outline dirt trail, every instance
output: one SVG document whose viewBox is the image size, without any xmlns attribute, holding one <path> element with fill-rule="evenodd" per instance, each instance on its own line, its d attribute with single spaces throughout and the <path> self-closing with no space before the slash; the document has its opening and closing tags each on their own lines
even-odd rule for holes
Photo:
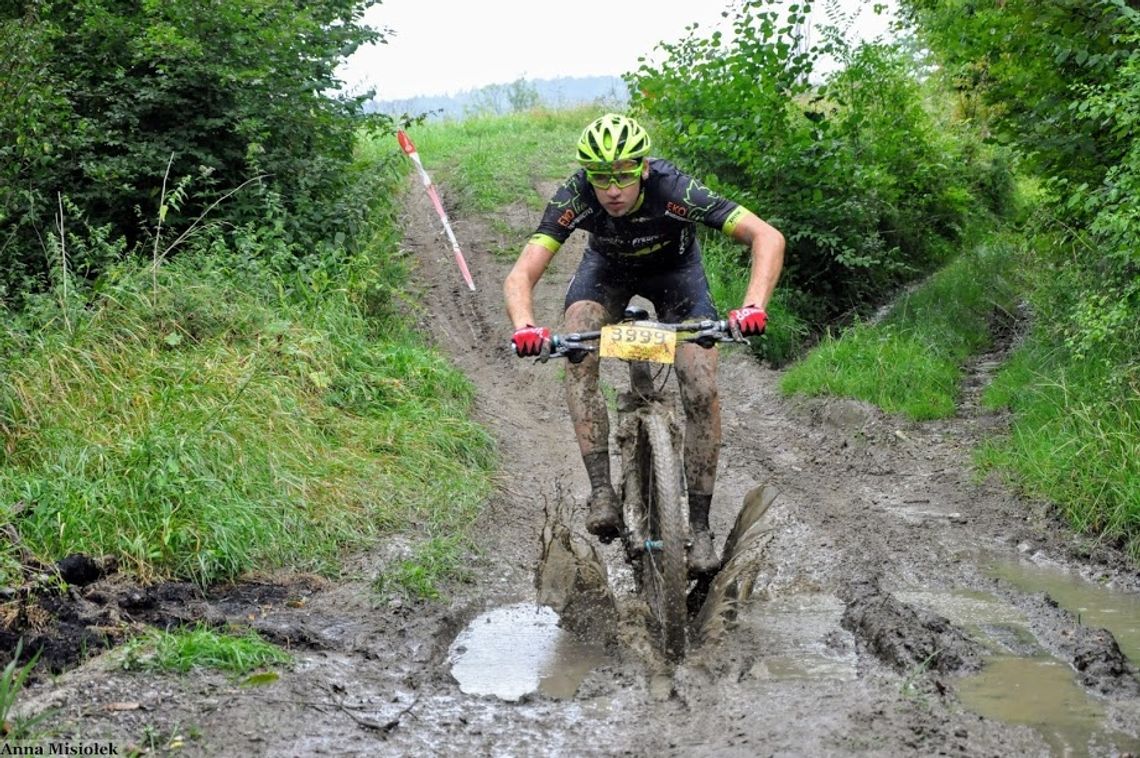
<svg viewBox="0 0 1140 758">
<path fill-rule="evenodd" d="M 294 647 L 300 663 L 267 687 L 243 688 L 222 675 L 159 676 L 119 672 L 105 656 L 32 691 L 31 708 L 57 707 L 56 725 L 78 739 L 160 747 L 182 734 L 182 753 L 209 755 L 411 754 L 918 755 L 1122 755 L 1140 751 L 1140 704 L 1135 674 L 1110 635 L 1088 626 L 1042 593 L 1024 591 L 995 573 L 994 565 L 1047 563 L 1134 594 L 1140 582 L 1119 555 L 1069 536 L 1034 505 L 1020 501 L 998 483 L 974 479 L 969 451 L 984 432 L 1003 422 L 972 405 L 962 418 L 912 424 L 852 401 L 783 399 L 776 390 L 778 375 L 739 351 L 724 351 L 720 381 L 725 432 L 712 526 L 723 540 L 746 492 L 768 482 L 781 493 L 769 515 L 775 534 L 756 594 L 721 641 L 696 651 L 672 674 L 653 666 L 635 649 L 618 643 L 563 699 L 534 693 L 514 702 L 463 693 L 450 672 L 448 647 L 477 613 L 535 599 L 535 572 L 542 552 L 543 508 L 576 506 L 571 525 L 581 531 L 586 483 L 563 402 L 560 369 L 511 358 L 499 287 L 510 263 L 487 252 L 500 244 L 488 223 L 452 215 L 479 291 L 470 294 L 462 284 L 427 199 L 414 188 L 408 195 L 405 247 L 417 262 L 424 328 L 477 386 L 476 415 L 498 438 L 503 474 L 476 531 L 484 550 L 472 559 L 479 580 L 451 588 L 448 604 L 378 606 L 367 584 L 387 555 L 362 556 L 353 582 L 306 589 L 302 608 L 276 603 L 255 613 L 255 628 Z M 1095 728 L 1074 739 L 977 715 L 962 701 L 963 684 L 993 655 L 1058 661 L 1097 714 Z M 583 241 L 563 249 L 535 294 L 539 319 L 553 324 Z M 614 546 L 599 551 L 621 596 L 621 562 Z M 512 210 L 512 226 L 532 227 L 534 212 Z M 961 610 L 982 607 L 980 618 Z"/>
</svg>

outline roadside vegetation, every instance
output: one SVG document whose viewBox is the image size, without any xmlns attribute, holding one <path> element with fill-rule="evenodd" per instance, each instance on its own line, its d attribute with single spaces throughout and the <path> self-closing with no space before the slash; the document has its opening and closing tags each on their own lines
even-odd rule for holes
<svg viewBox="0 0 1140 758">
<path fill-rule="evenodd" d="M 883 319 L 863 321 L 835 336 L 829 335 L 781 378 L 781 387 L 785 392 L 812 395 L 830 394 L 866 400 L 892 413 L 901 413 L 917 421 L 954 416 L 966 361 L 992 344 L 995 318 L 1009 328 L 1015 318 L 1017 291 L 1011 277 L 1014 258 L 1007 243 L 995 237 L 963 254 L 894 301 Z"/>
<path fill-rule="evenodd" d="M 1140 559 L 1140 219 L 1135 200 L 1140 181 L 1140 12 L 1123 0 L 1098 0 L 1086 8 L 1069 4 L 1044 6 L 1024 0 L 976 3 L 972 13 L 961 13 L 957 3 L 940 0 L 911 0 L 905 4 L 943 72 L 942 78 L 963 116 L 1017 152 L 1023 174 L 1035 184 L 1032 212 L 1021 227 L 1023 239 L 1015 270 L 1032 314 L 1029 335 L 986 394 L 987 403 L 1014 411 L 1009 437 L 991 442 L 981 456 L 981 462 L 1004 472 L 1033 496 L 1055 502 L 1076 528 L 1126 546 Z"/>
<path fill-rule="evenodd" d="M 1029 494 L 1055 503 L 1076 528 L 1140 551 L 1140 223 L 1135 204 L 1140 170 L 1140 13 L 1123 0 L 1097 0 L 1087 13 L 1083 7 L 994 0 L 965 6 L 955 0 L 904 0 L 899 42 L 851 47 L 844 39 L 845 15 L 828 5 L 831 24 L 813 28 L 817 42 L 805 50 L 795 35 L 811 4 L 776 5 L 760 0 L 743 3 L 733 14 L 734 40 L 698 34 L 660 46 L 673 57 L 665 66 L 645 65 L 629 77 L 634 107 L 653 124 L 661 150 L 772 221 L 788 238 L 788 263 L 768 335 L 758 351 L 776 364 L 800 355 L 806 341 L 779 332 L 789 305 L 793 335 L 825 334 L 817 350 L 789 372 L 782 387 L 791 392 L 859 397 L 918 419 L 953 415 L 964 361 L 991 344 L 991 332 L 1020 301 L 1029 307 L 1028 333 L 983 400 L 1013 410 L 1011 434 L 988 444 L 978 460 L 1008 476 Z M 714 253 L 714 281 L 739 280 L 744 257 Z M 827 55 L 843 64 L 835 74 L 818 75 L 815 67 Z M 881 320 L 874 314 L 897 297 Z"/>
<path fill-rule="evenodd" d="M 186 673 L 195 668 L 210 668 L 236 675 L 243 675 L 263 668 L 291 663 L 292 656 L 279 648 L 263 640 L 255 632 L 226 633 L 200 626 L 178 631 L 154 630 L 134 638 L 125 645 L 122 652 L 124 669 L 133 670 L 153 670 Z M 261 676 L 267 680 L 273 678 L 271 674 Z"/>
<path fill-rule="evenodd" d="M 564 147 L 574 144 L 583 125 L 597 110 L 592 108 L 557 110 L 535 107 L 504 114 L 478 113 L 461 120 L 432 121 L 417 125 L 408 131 L 434 180 L 443 187 L 443 203 L 462 212 L 483 214 L 489 217 L 490 225 L 500 235 L 500 243 L 492 252 L 498 255 L 514 256 L 532 229 L 530 225 L 513 224 L 501 211 L 520 202 L 533 213 L 535 220 L 544 208 L 546 199 L 537 189 L 537 182 L 563 179 L 573 168 L 573 157 Z"/>
<path fill-rule="evenodd" d="M 372 140 L 392 133 L 393 122 L 360 114 L 361 98 L 330 97 L 334 67 L 346 52 L 381 35 L 358 24 L 366 3 L 344 0 L 304 9 L 279 2 L 149 5 L 141 12 L 97 0 L 87 3 L 23 3 L 0 16 L 6 108 L 0 118 L 0 374 L 0 529 L 0 584 L 13 588 L 70 553 L 110 556 L 139 580 L 188 579 L 203 586 L 274 568 L 338 573 L 341 556 L 403 533 L 414 559 L 417 545 L 464 532 L 487 492 L 494 461 L 491 439 L 468 418 L 472 387 L 413 331 L 417 305 L 399 244 L 394 211 L 408 165 L 399 153 Z M 437 572 L 416 591 L 429 594 L 445 576 Z"/>
</svg>

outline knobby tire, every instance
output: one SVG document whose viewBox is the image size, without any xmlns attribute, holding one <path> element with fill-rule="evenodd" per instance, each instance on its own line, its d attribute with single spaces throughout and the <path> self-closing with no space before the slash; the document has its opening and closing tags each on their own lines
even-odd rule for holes
<svg viewBox="0 0 1140 758">
<path fill-rule="evenodd" d="M 662 543 L 662 550 L 645 550 L 642 555 L 643 588 L 649 606 L 659 625 L 663 652 L 667 660 L 678 661 L 684 657 L 686 648 L 687 616 L 686 592 L 688 583 L 685 550 L 686 529 L 682 502 L 683 490 L 679 460 L 673 445 L 667 422 L 659 415 L 647 412 L 641 420 L 642 484 L 650 537 Z"/>
</svg>

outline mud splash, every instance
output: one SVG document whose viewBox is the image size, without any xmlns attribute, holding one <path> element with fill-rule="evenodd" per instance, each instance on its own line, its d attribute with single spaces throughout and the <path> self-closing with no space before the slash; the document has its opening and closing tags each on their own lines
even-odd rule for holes
<svg viewBox="0 0 1140 758">
<path fill-rule="evenodd" d="M 571 510 L 565 499 L 560 497 L 553 508 L 547 508 L 541 553 L 535 576 L 538 603 L 552 608 L 561 624 L 582 637 L 611 647 L 622 645 L 638 651 L 648 665 L 658 663 L 656 655 L 645 649 L 646 635 L 630 628 L 649 622 L 648 610 L 630 587 L 620 590 L 611 584 L 611 573 L 593 542 L 578 535 L 568 526 Z M 692 651 L 704 644 L 723 640 L 727 630 L 735 625 L 740 610 L 750 599 L 757 578 L 765 563 L 767 548 L 774 536 L 774 529 L 766 517 L 779 493 L 769 484 L 754 488 L 748 493 L 725 542 L 722 569 L 712 580 L 698 581 L 690 588 L 688 598 L 690 626 L 688 648 Z"/>
<path fill-rule="evenodd" d="M 772 599 L 755 605 L 741 617 L 741 626 L 750 637 L 763 640 L 765 652 L 746 673 L 748 677 L 765 680 L 825 680 L 854 681 L 858 676 L 855 637 L 839 625 L 846 605 L 837 597 L 826 593 L 801 593 Z"/>
<path fill-rule="evenodd" d="M 559 627 L 559 616 L 549 608 L 527 602 L 494 609 L 479 615 L 458 635 L 448 651 L 451 673 L 465 694 L 491 695 L 507 701 L 517 701 L 535 692 L 558 700 L 574 697 L 579 685 L 588 673 L 607 659 L 600 645 L 586 642 Z"/>
</svg>

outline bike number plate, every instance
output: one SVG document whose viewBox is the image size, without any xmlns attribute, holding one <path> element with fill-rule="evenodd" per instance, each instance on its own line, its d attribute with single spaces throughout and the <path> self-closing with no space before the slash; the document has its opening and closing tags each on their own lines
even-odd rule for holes
<svg viewBox="0 0 1140 758">
<path fill-rule="evenodd" d="M 601 357 L 670 364 L 674 362 L 676 347 L 676 333 L 668 330 L 632 324 L 616 324 L 602 327 L 599 351 Z"/>
</svg>

